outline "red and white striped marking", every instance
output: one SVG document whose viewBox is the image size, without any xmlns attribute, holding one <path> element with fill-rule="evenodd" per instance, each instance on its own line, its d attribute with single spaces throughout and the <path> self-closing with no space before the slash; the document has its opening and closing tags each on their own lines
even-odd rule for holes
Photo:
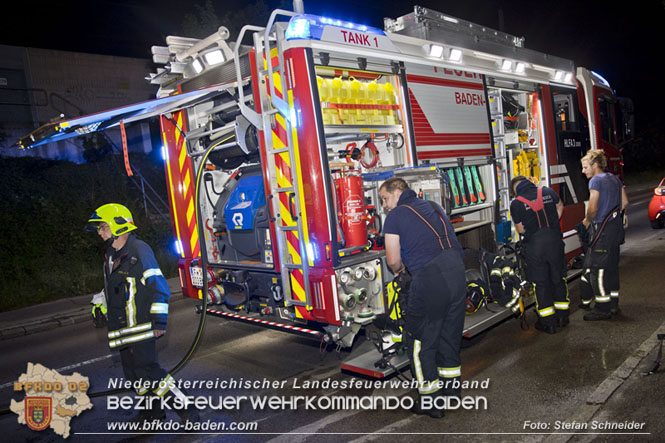
<svg viewBox="0 0 665 443">
<path fill-rule="evenodd" d="M 208 308 L 207 312 L 211 314 L 216 315 L 252 322 L 264 325 L 286 329 L 292 331 L 310 334 L 310 335 L 319 336 L 323 334 L 322 332 L 313 330 L 290 325 L 249 317 Z"/>
</svg>

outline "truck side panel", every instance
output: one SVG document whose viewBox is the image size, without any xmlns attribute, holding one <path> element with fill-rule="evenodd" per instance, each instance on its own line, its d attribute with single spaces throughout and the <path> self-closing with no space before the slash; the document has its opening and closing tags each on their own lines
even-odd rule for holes
<svg viewBox="0 0 665 443">
<path fill-rule="evenodd" d="M 419 160 L 435 160 L 460 157 L 479 157 L 491 155 L 490 132 L 487 116 L 485 94 L 481 75 L 457 70 L 417 67 L 407 66 L 407 78 L 417 150 Z"/>
</svg>

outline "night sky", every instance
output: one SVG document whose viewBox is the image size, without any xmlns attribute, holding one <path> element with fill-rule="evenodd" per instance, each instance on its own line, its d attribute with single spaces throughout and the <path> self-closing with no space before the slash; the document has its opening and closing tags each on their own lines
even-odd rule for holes
<svg viewBox="0 0 665 443">
<path fill-rule="evenodd" d="M 447 1 L 405 0 L 363 1 L 332 0 L 328 1 L 305 1 L 305 12 L 333 17 L 383 28 L 384 16 L 394 18 L 412 12 L 415 3 L 441 12 L 525 38 L 525 47 L 573 60 L 577 64 L 602 73 L 619 95 L 633 97 L 638 113 L 638 125 L 663 116 L 662 58 L 665 53 L 665 0 L 635 0 L 631 2 L 589 1 L 581 0 L 539 1 L 469 0 Z M 165 35 L 181 35 L 183 16 L 192 10 L 192 4 L 201 4 L 206 0 L 133 0 L 106 0 L 33 2 L 25 1 L 12 4 L 10 13 L 5 12 L 0 30 L 0 44 L 45 48 L 113 55 L 149 58 L 151 45 L 164 45 Z M 212 0 L 218 15 L 223 15 L 224 9 L 242 7 L 251 1 L 230 0 L 226 1 Z M 270 10 L 278 5 L 279 1 L 267 0 Z"/>
</svg>

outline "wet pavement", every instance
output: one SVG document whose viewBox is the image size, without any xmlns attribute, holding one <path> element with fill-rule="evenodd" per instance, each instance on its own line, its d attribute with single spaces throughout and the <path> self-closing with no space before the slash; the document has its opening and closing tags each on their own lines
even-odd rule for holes
<svg viewBox="0 0 665 443">
<path fill-rule="evenodd" d="M 94 408 L 73 420 L 71 441 L 274 441 L 278 442 L 397 441 L 520 441 L 524 442 L 605 441 L 661 441 L 664 434 L 665 368 L 647 378 L 641 375 L 655 358 L 656 334 L 664 331 L 665 299 L 661 283 L 665 258 L 665 230 L 651 231 L 646 220 L 645 202 L 628 209 L 632 225 L 621 253 L 621 314 L 609 321 L 585 322 L 576 306 L 579 299 L 577 280 L 570 283 L 571 324 L 553 336 L 533 330 L 536 314 L 531 310 L 525 315 L 529 328 L 525 331 L 517 319 L 510 319 L 487 332 L 476 344 L 462 351 L 464 381 L 488 381 L 488 388 L 467 389 L 462 395 L 486 399 L 487 409 L 449 411 L 441 421 L 411 414 L 408 410 L 366 410 L 352 409 L 314 410 L 275 410 L 246 407 L 236 410 L 220 411 L 204 410 L 201 418 L 215 422 L 257 422 L 257 432 L 215 435 L 201 434 L 127 435 L 107 432 L 106 425 L 111 420 L 127 420 L 132 411 L 109 412 L 104 398 L 93 399 Z M 311 395 L 330 397 L 339 395 L 396 396 L 413 396 L 408 388 L 304 389 L 296 387 L 294 381 L 318 380 L 347 381 L 361 378 L 341 372 L 336 352 L 320 353 L 319 344 L 301 338 L 209 317 L 200 349 L 178 376 L 193 380 L 235 379 L 285 381 L 284 389 L 233 389 L 222 391 L 228 396 Z M 0 407 L 18 395 L 11 393 L 11 384 L 25 368 L 27 361 L 39 362 L 67 374 L 75 370 L 90 378 L 92 393 L 107 389 L 109 378 L 122 375 L 117 355 L 110 353 L 104 342 L 104 331 L 94 329 L 88 320 L 1 340 Z M 198 318 L 193 312 L 193 301 L 176 298 L 172 303 L 168 335 L 158 346 L 164 367 L 171 367 L 178 363 L 191 343 Z M 51 430 L 37 433 L 17 424 L 15 414 L 0 416 L 0 426 L 11 441 L 61 441 Z M 639 430 L 591 429 L 593 421 L 615 427 L 625 423 L 643 424 Z M 221 392 L 201 389 L 191 391 L 196 395 L 217 395 Z M 638 198 L 647 202 L 646 195 Z"/>
</svg>

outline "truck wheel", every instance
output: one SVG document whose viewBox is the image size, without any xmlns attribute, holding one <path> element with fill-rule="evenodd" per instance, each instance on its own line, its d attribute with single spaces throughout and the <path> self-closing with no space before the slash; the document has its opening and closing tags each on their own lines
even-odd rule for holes
<svg viewBox="0 0 665 443">
<path fill-rule="evenodd" d="M 650 220 L 651 226 L 654 229 L 661 229 L 664 227 L 664 223 L 662 221 L 656 220 Z"/>
</svg>

